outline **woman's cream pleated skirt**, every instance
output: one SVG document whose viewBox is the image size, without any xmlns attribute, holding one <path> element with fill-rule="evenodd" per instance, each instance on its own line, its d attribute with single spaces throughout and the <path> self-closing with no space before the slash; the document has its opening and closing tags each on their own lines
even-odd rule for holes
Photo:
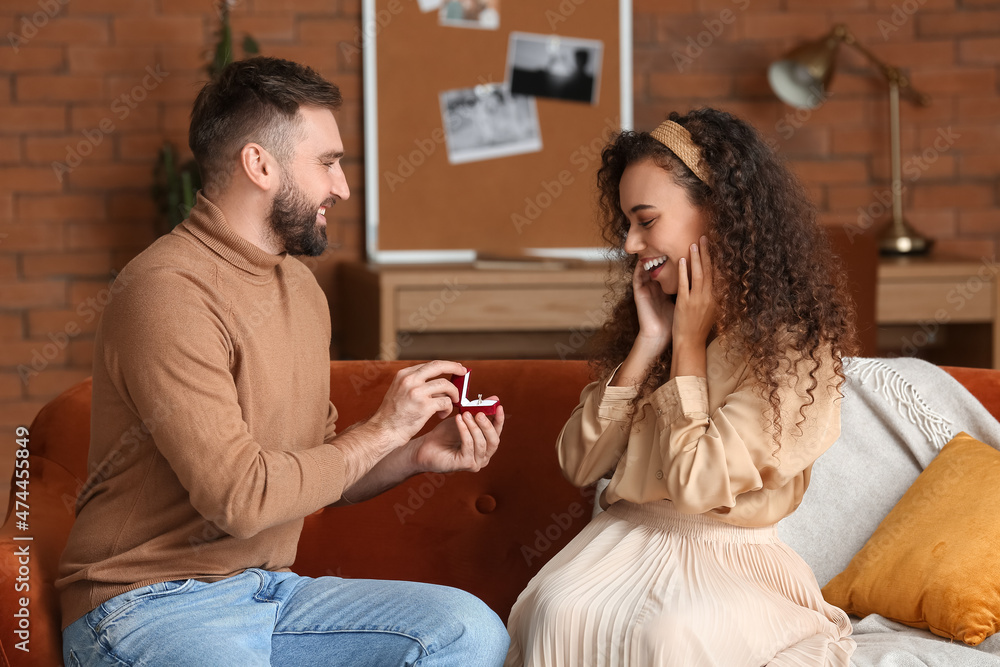
<svg viewBox="0 0 1000 667">
<path fill-rule="evenodd" d="M 619 501 L 599 515 L 531 580 L 514 605 L 508 622 L 511 644 L 505 667 L 774 667 L 848 666 L 856 644 L 849 636 L 852 629 L 847 614 L 824 601 L 812 570 L 795 552 L 778 538 L 775 527 L 749 528 L 731 526 L 709 516 L 680 514 L 668 500 L 640 505 Z"/>
</svg>

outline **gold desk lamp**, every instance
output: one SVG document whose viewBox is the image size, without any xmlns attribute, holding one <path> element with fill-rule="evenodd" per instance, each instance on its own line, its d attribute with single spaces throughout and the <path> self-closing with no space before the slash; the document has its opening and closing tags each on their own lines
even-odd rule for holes
<svg viewBox="0 0 1000 667">
<path fill-rule="evenodd" d="M 909 81 L 898 69 L 883 62 L 857 41 L 844 24 L 837 24 L 829 34 L 818 40 L 803 43 L 769 66 L 768 77 L 771 88 L 782 101 L 796 108 L 813 109 L 821 105 L 825 100 L 834 71 L 838 47 L 843 43 L 855 48 L 883 73 L 889 84 L 892 182 L 892 224 L 888 225 L 879 238 L 880 252 L 890 255 L 919 255 L 929 252 L 933 241 L 919 235 L 905 220 L 902 213 L 902 195 L 900 143 L 899 99 L 901 90 L 917 106 L 929 106 L 929 98 L 913 89 Z"/>
</svg>

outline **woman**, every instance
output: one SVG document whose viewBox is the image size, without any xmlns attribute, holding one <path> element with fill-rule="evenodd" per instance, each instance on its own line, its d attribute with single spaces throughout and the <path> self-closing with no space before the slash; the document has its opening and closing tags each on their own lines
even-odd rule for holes
<svg viewBox="0 0 1000 667">
<path fill-rule="evenodd" d="M 675 666 L 847 665 L 854 648 L 848 615 L 825 602 L 809 566 L 776 536 L 775 524 L 796 509 L 808 484 L 812 463 L 839 437 L 842 357 L 855 353 L 855 332 L 844 284 L 803 190 L 752 127 L 727 113 L 705 108 L 682 117 L 675 113 L 651 133 L 622 132 L 603 152 L 598 180 L 605 238 L 622 259 L 625 289 L 603 331 L 598 361 L 602 379 L 586 387 L 556 446 L 566 478 L 580 487 L 611 477 L 600 499 L 605 510 L 539 572 L 515 603 L 508 626 L 512 639 L 507 666 Z"/>
</svg>

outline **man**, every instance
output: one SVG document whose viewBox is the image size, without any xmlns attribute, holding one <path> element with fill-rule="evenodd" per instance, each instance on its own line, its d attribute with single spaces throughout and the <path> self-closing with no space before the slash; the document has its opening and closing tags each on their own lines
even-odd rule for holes
<svg viewBox="0 0 1000 667">
<path fill-rule="evenodd" d="M 336 409 L 329 400 L 330 317 L 324 294 L 296 254 L 318 255 L 326 248 L 325 212 L 350 195 L 341 165 L 343 146 L 333 112 L 342 104 L 339 90 L 310 69 L 279 59 L 256 58 L 231 64 L 200 92 L 193 109 L 189 141 L 206 185 L 188 219 L 135 258 L 116 279 L 125 285 L 105 310 L 95 338 L 90 466 L 92 473 L 78 499 L 77 518 L 59 567 L 65 665 L 129 664 L 202 666 L 404 665 L 469 667 L 502 664 L 509 640 L 501 620 L 478 599 L 459 590 L 417 583 L 299 577 L 290 571 L 304 517 L 326 505 L 363 501 L 422 471 L 480 470 L 497 449 L 504 417 L 456 415 L 419 438 L 415 436 L 431 416 L 447 417 L 460 396 L 446 376 L 466 372 L 459 363 L 438 361 L 401 370 L 374 416 L 336 435 Z"/>
</svg>

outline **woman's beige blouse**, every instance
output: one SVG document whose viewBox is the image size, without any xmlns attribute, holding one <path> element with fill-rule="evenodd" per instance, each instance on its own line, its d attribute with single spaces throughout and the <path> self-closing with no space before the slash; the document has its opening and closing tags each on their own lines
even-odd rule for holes
<svg viewBox="0 0 1000 667">
<path fill-rule="evenodd" d="M 776 448 L 769 402 L 758 391 L 745 361 L 727 358 L 724 340 L 716 337 L 707 347 L 707 378 L 688 376 L 674 378 L 639 401 L 632 418 L 629 409 L 637 388 L 608 386 L 609 379 L 589 384 L 581 393 L 581 400 L 561 432 L 557 444 L 559 461 L 567 480 L 580 487 L 589 485 L 613 470 L 613 476 L 601 500 L 603 507 L 622 499 L 637 503 L 669 499 L 680 512 L 695 514 L 713 512 L 719 520 L 739 526 L 770 526 L 796 510 L 809 483 L 812 464 L 840 435 L 840 401 L 832 359 L 828 355 L 815 373 L 814 402 L 804 409 L 805 420 L 799 427 L 800 407 L 809 403 L 811 361 L 801 360 L 791 375 L 789 361 L 782 368 L 789 380 L 779 388 L 783 429 Z"/>
</svg>

